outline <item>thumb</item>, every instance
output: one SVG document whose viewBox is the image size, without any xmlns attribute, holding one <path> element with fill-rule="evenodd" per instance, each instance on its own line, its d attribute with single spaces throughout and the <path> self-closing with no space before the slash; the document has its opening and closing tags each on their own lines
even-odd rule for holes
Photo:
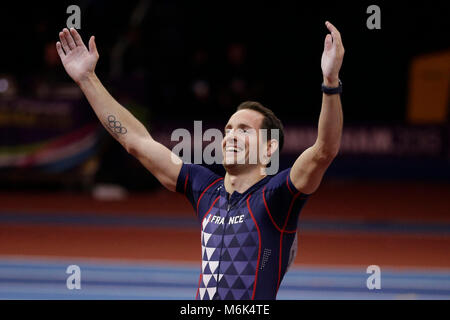
<svg viewBox="0 0 450 320">
<path fill-rule="evenodd" d="M 91 36 L 91 37 L 89 41 L 89 50 L 91 54 L 93 53 L 98 54 L 97 48 L 95 42 L 95 36 Z"/>
<path fill-rule="evenodd" d="M 329 50 L 332 46 L 332 38 L 331 34 L 327 34 L 326 38 L 325 36 L 325 41 L 324 46 L 326 50 Z"/>
</svg>

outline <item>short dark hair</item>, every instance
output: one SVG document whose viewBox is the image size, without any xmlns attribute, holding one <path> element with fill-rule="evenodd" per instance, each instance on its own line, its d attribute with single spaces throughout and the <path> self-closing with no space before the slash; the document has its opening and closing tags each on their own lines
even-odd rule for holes
<svg viewBox="0 0 450 320">
<path fill-rule="evenodd" d="M 282 149 L 284 144 L 284 135 L 283 126 L 281 122 L 275 115 L 273 111 L 264 106 L 260 103 L 255 101 L 246 101 L 237 106 L 237 111 L 247 109 L 253 110 L 261 113 L 264 117 L 261 125 L 261 129 L 267 129 L 268 136 L 268 140 L 272 139 L 271 138 L 271 129 L 279 129 L 279 153 Z"/>
</svg>

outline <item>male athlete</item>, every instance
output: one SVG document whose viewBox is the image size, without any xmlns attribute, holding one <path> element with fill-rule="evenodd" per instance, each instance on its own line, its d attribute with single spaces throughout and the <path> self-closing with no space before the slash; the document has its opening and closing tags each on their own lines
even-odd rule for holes
<svg viewBox="0 0 450 320">
<path fill-rule="evenodd" d="M 342 88 L 339 78 L 339 71 L 343 60 L 344 50 L 340 34 L 331 23 L 325 22 L 326 26 L 331 33 L 326 35 L 321 63 L 323 75 L 323 100 L 318 126 L 317 141 L 297 158 L 292 167 L 272 176 L 265 174 L 266 163 L 257 157 L 256 163 L 248 161 L 251 152 L 255 152 L 248 146 L 255 145 L 269 157 L 283 145 L 283 133 L 281 123 L 270 110 L 255 102 L 243 102 L 227 122 L 222 147 L 226 176 L 221 177 L 202 166 L 184 163 L 166 147 L 154 140 L 144 126 L 112 97 L 103 86 L 94 71 L 99 56 L 93 35 L 89 41 L 88 50 L 75 29 L 65 29 L 59 33 L 60 42 L 56 42 L 56 49 L 69 76 L 79 85 L 102 124 L 127 151 L 134 156 L 169 190 L 183 193 L 192 204 L 201 227 L 202 265 L 196 299 L 275 299 L 284 274 L 295 256 L 297 245 L 297 223 L 299 214 L 309 194 L 316 191 L 326 170 L 339 151 L 343 121 L 342 109 L 339 95 Z M 259 129 L 279 129 L 279 137 L 262 140 Z"/>
</svg>

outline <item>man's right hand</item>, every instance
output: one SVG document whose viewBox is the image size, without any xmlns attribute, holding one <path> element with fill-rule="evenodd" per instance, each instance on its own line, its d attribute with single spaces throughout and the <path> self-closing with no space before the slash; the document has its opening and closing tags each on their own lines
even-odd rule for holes
<svg viewBox="0 0 450 320">
<path fill-rule="evenodd" d="M 69 30 L 65 27 L 62 32 L 59 33 L 60 42 L 56 42 L 56 48 L 66 71 L 73 80 L 78 84 L 89 76 L 94 74 L 95 67 L 99 57 L 95 43 L 94 35 L 90 37 L 89 44 L 89 51 L 85 46 L 79 33 L 73 28 Z"/>
<path fill-rule="evenodd" d="M 56 48 L 66 71 L 69 75 L 80 87 L 93 109 L 102 124 L 123 147 L 140 161 L 168 190 L 175 191 L 178 177 L 182 164 L 181 159 L 171 152 L 168 148 L 154 140 L 143 124 L 138 121 L 129 111 L 118 103 L 109 93 L 94 73 L 95 67 L 99 57 L 93 35 L 89 41 L 89 51 L 85 46 L 78 32 L 74 29 L 64 29 L 59 35 L 61 42 L 56 42 Z M 119 132 L 115 130 L 117 124 L 122 128 Z M 110 121 L 111 117 L 115 119 L 112 127 Z"/>
</svg>

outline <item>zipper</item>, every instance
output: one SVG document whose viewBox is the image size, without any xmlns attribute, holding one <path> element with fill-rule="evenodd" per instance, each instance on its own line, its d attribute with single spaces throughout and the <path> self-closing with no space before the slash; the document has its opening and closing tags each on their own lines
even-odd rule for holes
<svg viewBox="0 0 450 320">
<path fill-rule="evenodd" d="M 212 300 L 216 295 L 218 296 L 219 295 L 218 290 L 219 288 L 218 283 L 219 285 L 219 279 L 220 269 L 222 257 L 222 251 L 224 244 L 224 238 L 226 226 L 228 225 L 226 222 L 229 217 L 229 213 L 233 205 L 232 204 L 230 200 L 231 200 L 231 196 L 230 193 L 227 199 L 227 214 L 226 214 L 224 226 L 222 236 L 222 244 L 220 250 L 219 261 L 217 269 L 216 291 L 215 295 L 210 299 Z M 253 192 L 252 190 L 245 198 L 247 199 Z M 240 201 L 239 199 L 235 204 L 239 203 Z"/>
<path fill-rule="evenodd" d="M 216 288 L 216 292 L 214 296 L 213 297 L 216 295 L 219 295 L 218 291 L 219 287 L 218 285 L 220 280 L 219 279 L 220 269 L 222 257 L 222 251 L 224 244 L 224 237 L 227 225 L 226 222 L 229 217 L 229 213 L 232 206 L 230 201 L 231 195 L 229 195 L 227 199 L 227 213 L 225 219 L 224 227 L 223 229 L 221 245 L 219 257 L 219 261 L 217 269 L 217 275 Z"/>
</svg>

